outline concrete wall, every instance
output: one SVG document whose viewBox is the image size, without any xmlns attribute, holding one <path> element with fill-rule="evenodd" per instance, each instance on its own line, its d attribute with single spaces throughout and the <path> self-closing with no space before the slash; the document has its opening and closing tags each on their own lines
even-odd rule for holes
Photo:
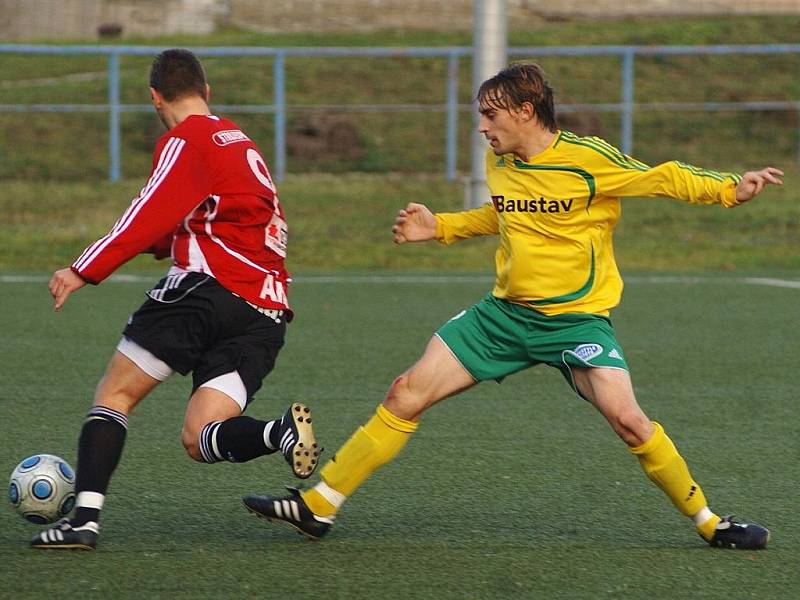
<svg viewBox="0 0 800 600">
<path fill-rule="evenodd" d="M 269 0 L 227 0 L 228 22 L 239 27 L 267 32 L 371 31 L 386 29 L 438 30 L 472 30 L 473 0 Z M 800 0 L 506 0 L 510 29 L 518 29 L 538 24 L 548 20 L 570 18 L 596 18 L 626 16 L 642 16 L 745 14 L 800 14 Z"/>
<path fill-rule="evenodd" d="M 0 41 L 7 42 L 45 40 L 97 40 L 101 26 L 120 25 L 122 37 L 144 37 L 174 33 L 202 34 L 214 31 L 220 11 L 225 12 L 225 4 L 217 0 L 0 0 Z"/>
<path fill-rule="evenodd" d="M 0 41 L 49 40 L 93 40 L 98 38 L 98 29 L 104 25 L 120 25 L 123 38 L 153 36 L 174 33 L 205 34 L 225 25 L 266 32 L 305 32 L 370 31 L 390 29 L 431 30 L 472 30 L 473 0 L 53 0 L 0 0 Z M 509 29 L 519 29 L 553 19 L 640 16 L 738 14 L 800 14 L 800 0 L 600 0 L 508 0 Z"/>
</svg>

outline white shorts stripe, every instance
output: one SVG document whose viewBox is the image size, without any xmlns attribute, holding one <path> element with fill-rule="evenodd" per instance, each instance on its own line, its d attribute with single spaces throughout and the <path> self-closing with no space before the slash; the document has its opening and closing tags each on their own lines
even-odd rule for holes
<svg viewBox="0 0 800 600">
<path fill-rule="evenodd" d="M 241 377 L 237 371 L 233 371 L 214 378 L 202 384 L 199 388 L 205 388 L 214 389 L 223 393 L 229 397 L 238 404 L 243 412 L 247 404 L 247 390 Z"/>
<path fill-rule="evenodd" d="M 172 368 L 163 361 L 159 359 L 147 350 L 126 337 L 123 336 L 116 349 L 130 360 L 145 373 L 158 381 L 164 381 L 174 372 Z"/>
</svg>

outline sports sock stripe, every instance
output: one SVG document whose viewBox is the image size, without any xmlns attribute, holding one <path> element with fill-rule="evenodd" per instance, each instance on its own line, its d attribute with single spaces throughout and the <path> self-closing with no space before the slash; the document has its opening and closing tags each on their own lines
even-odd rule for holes
<svg viewBox="0 0 800 600">
<path fill-rule="evenodd" d="M 269 421 L 266 425 L 263 432 L 263 440 L 266 448 L 273 451 L 277 449 L 272 444 L 270 440 L 270 435 L 273 428 L 277 423 L 279 421 Z"/>
<path fill-rule="evenodd" d="M 95 406 L 89 411 L 86 421 L 96 418 L 113 421 L 117 423 L 127 430 L 128 428 L 128 421 L 127 416 L 122 413 L 104 406 Z"/>
<path fill-rule="evenodd" d="M 220 421 L 215 421 L 206 425 L 202 430 L 199 437 L 199 447 L 202 457 L 205 462 L 211 464 L 225 460 L 219 452 L 216 440 L 216 434 L 222 422 Z"/>
<path fill-rule="evenodd" d="M 99 492 L 87 491 L 82 491 L 77 494 L 75 502 L 76 508 L 86 508 L 96 510 L 101 510 L 104 504 L 105 495 Z"/>
<path fill-rule="evenodd" d="M 217 436 L 221 423 L 219 423 L 209 434 L 210 445 L 213 455 L 221 460 L 223 458 L 218 445 L 217 440 Z"/>
</svg>

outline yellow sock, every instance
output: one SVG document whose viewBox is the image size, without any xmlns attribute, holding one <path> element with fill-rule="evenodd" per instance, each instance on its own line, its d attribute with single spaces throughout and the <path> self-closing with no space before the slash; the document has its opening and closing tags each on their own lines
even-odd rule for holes
<svg viewBox="0 0 800 600">
<path fill-rule="evenodd" d="M 647 476 L 660 488 L 664 491 L 680 512 L 696 521 L 695 525 L 703 537 L 708 540 L 712 537 L 717 524 L 721 520 L 718 516 L 708 510 L 706 498 L 698 483 L 694 481 L 683 458 L 681 457 L 672 441 L 659 423 L 653 422 L 655 429 L 654 434 L 644 444 L 629 449 L 636 456 Z"/>
<path fill-rule="evenodd" d="M 359 428 L 339 450 L 333 458 L 325 464 L 321 471 L 322 482 L 313 488 L 302 493 L 302 497 L 312 512 L 320 516 L 330 516 L 334 514 L 345 498 L 353 493 L 375 470 L 392 460 L 406 444 L 411 435 L 417 428 L 417 423 L 397 417 L 381 404 L 375 414 L 365 425 Z"/>
<path fill-rule="evenodd" d="M 712 538 L 716 530 L 717 524 L 719 524 L 722 518 L 711 512 L 711 516 L 706 520 L 698 524 L 696 521 L 696 527 L 701 536 L 708 541 Z"/>
</svg>

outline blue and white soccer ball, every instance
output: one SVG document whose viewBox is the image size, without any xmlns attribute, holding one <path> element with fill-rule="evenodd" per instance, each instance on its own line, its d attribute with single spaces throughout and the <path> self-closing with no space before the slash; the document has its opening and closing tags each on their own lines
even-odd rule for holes
<svg viewBox="0 0 800 600">
<path fill-rule="evenodd" d="M 75 477 L 74 471 L 67 462 L 60 457 L 48 454 L 37 454 L 29 457 L 20 462 L 11 474 L 9 485 L 9 499 L 16 510 L 28 521 L 38 524 L 48 524 L 56 521 L 71 511 L 75 503 L 75 495 L 74 491 Z"/>
</svg>

